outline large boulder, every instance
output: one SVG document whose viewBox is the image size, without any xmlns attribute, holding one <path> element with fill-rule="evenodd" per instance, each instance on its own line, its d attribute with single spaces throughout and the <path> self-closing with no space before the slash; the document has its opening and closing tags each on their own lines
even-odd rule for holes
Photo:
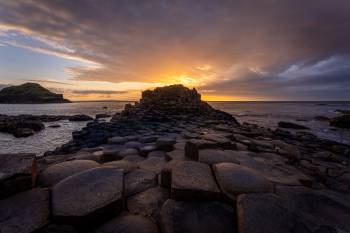
<svg viewBox="0 0 350 233">
<path fill-rule="evenodd" d="M 123 178 L 123 172 L 122 170 L 110 167 L 103 167 L 90 169 L 66 178 L 57 184 L 52 189 L 52 213 L 55 219 L 64 222 L 72 222 L 79 225 L 87 221 L 92 224 L 94 222 L 99 220 L 98 216 L 106 213 L 115 214 L 119 212 L 122 208 Z"/>
<path fill-rule="evenodd" d="M 236 164 L 230 163 L 219 163 L 214 165 L 214 170 L 216 178 L 221 189 L 228 196 L 232 199 L 235 199 L 235 195 L 246 193 L 273 192 L 273 187 L 272 183 L 260 174 L 251 169 Z"/>
<path fill-rule="evenodd" d="M 75 174 L 89 169 L 98 167 L 99 165 L 97 162 L 89 160 L 71 160 L 73 161 L 68 161 L 52 165 L 47 168 L 40 174 L 39 181 L 40 185 L 45 186 L 52 186 L 67 177 Z"/>
<path fill-rule="evenodd" d="M 213 177 L 210 167 L 206 164 L 201 163 L 192 161 L 184 161 L 178 163 L 172 170 L 171 196 L 176 200 L 215 200 L 218 196 L 219 190 Z"/>
<path fill-rule="evenodd" d="M 234 209 L 231 206 L 217 202 L 189 202 L 175 201 L 168 199 L 162 207 L 160 216 L 161 218 L 160 224 L 163 233 L 202 233 L 212 233 L 216 232 L 225 233 L 233 233 L 237 232 L 236 230 Z"/>
<path fill-rule="evenodd" d="M 35 154 L 0 154 L 0 198 L 1 198 L 32 188 L 36 181 L 37 175 L 37 166 L 36 161 Z"/>
<path fill-rule="evenodd" d="M 10 197 L 6 199 L 0 200 L 0 233 L 13 233 L 17 232 L 24 233 L 30 233 L 40 229 L 46 225 L 49 221 L 49 216 L 50 212 L 49 207 L 49 191 L 46 189 L 37 188 L 31 190 L 20 193 L 14 196 Z"/>
<path fill-rule="evenodd" d="M 106 223 L 100 227 L 96 229 L 95 233 L 158 233 L 158 229 L 156 225 L 150 220 L 144 217 L 136 215 L 127 215 L 127 214 L 118 217 Z"/>
</svg>

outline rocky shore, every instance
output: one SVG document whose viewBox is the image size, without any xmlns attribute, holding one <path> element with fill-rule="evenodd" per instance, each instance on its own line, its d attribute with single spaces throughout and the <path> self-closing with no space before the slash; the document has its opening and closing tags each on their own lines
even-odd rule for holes
<svg viewBox="0 0 350 233">
<path fill-rule="evenodd" d="M 126 105 L 124 111 L 114 116 L 110 122 L 91 122 L 79 132 L 74 132 L 72 141 L 41 158 L 36 158 L 34 154 L 0 155 L 0 232 L 50 232 L 151 233 L 220 232 L 259 233 L 341 233 L 350 232 L 350 146 L 318 138 L 300 127 L 284 123 L 280 125 L 286 129 L 273 130 L 250 124 L 239 124 L 231 115 L 214 109 L 204 102 L 195 89 L 191 90 L 180 85 L 174 85 L 143 92 L 141 100 L 133 105 Z M 299 128 L 288 132 L 288 128 Z"/>
</svg>

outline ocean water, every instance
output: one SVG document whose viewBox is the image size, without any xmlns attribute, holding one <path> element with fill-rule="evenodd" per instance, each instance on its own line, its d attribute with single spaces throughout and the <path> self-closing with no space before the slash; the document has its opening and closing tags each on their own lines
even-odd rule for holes
<svg viewBox="0 0 350 233">
<path fill-rule="evenodd" d="M 276 128 L 279 121 L 290 121 L 310 127 L 312 132 L 320 137 L 329 139 L 348 144 L 350 144 L 350 130 L 336 129 L 329 126 L 327 122 L 314 121 L 314 117 L 319 115 L 331 117 L 339 115 L 336 111 L 338 109 L 350 110 L 350 102 L 209 102 L 213 107 L 227 112 L 235 116 L 238 121 L 252 123 L 271 128 Z M 60 124 L 61 128 L 51 128 L 47 127 L 40 132 L 28 138 L 16 138 L 8 134 L 0 133 L 0 153 L 14 153 L 29 152 L 41 155 L 48 150 L 52 150 L 61 145 L 71 140 L 71 133 L 85 126 L 87 122 L 80 122 L 58 121 L 60 122 L 44 123 L 48 126 L 52 124 Z M 65 115 L 84 114 L 94 116 L 101 113 L 112 114 L 122 111 L 125 104 L 130 102 L 74 102 L 76 103 L 58 104 L 43 104 L 39 105 L 31 104 L 20 104 L 16 105 L 10 104 L 0 104 L 0 114 L 14 115 L 23 114 L 27 114 L 40 115 L 44 114 L 51 115 Z"/>
</svg>

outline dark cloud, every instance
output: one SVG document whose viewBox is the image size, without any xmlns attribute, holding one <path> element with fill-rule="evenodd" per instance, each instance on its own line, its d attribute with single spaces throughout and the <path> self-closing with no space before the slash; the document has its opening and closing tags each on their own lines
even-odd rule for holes
<svg viewBox="0 0 350 233">
<path fill-rule="evenodd" d="M 350 55 L 350 0 L 344 0 L 285 0 L 216 0 L 192 1 L 188 0 L 172 1 L 157 0 L 143 1 L 99 1 L 95 0 L 79 1 L 63 0 L 41 1 L 20 0 L 16 1 L 1 1 L 0 6 L 0 22 L 9 29 L 16 30 L 37 40 L 36 47 L 62 56 L 94 62 L 93 65 L 101 65 L 100 69 L 73 68 L 77 80 L 120 82 L 163 82 L 168 76 L 185 74 L 198 81 L 195 85 L 203 85 L 202 89 L 213 90 L 233 95 L 290 98 L 306 97 L 311 98 L 328 97 L 333 98 L 333 94 L 340 95 L 337 90 L 342 92 L 341 98 L 350 98 L 343 84 L 348 84 L 349 69 L 343 67 L 350 64 L 349 60 L 343 58 Z M 307 68 L 311 68 L 323 61 L 327 61 L 333 57 L 343 57 L 339 61 L 326 67 L 334 66 L 331 71 L 308 73 Z M 210 64 L 211 69 L 206 71 L 195 68 Z M 1 43 L 13 43 L 16 39 L 11 37 Z M 292 77 L 282 75 L 292 71 Z M 293 70 L 293 65 L 298 71 Z"/>
<path fill-rule="evenodd" d="M 30 82 L 42 83 L 49 84 L 60 84 L 65 85 L 74 86 L 74 84 L 63 82 L 49 80 L 41 79 L 26 79 L 23 81 Z"/>
</svg>

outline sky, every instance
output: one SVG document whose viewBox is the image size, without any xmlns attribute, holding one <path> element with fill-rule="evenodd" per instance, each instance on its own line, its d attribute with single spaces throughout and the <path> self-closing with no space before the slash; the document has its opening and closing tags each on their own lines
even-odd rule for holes
<svg viewBox="0 0 350 233">
<path fill-rule="evenodd" d="M 315 100 L 350 100 L 350 0 L 222 0 L 149 0 L 145 1 L 129 0 L 49 0 L 0 0 L 0 87 L 28 82 L 36 82 L 72 100 L 138 100 L 141 90 L 167 85 L 180 83 L 198 89 L 204 100 L 250 100 L 254 101 Z"/>
</svg>

